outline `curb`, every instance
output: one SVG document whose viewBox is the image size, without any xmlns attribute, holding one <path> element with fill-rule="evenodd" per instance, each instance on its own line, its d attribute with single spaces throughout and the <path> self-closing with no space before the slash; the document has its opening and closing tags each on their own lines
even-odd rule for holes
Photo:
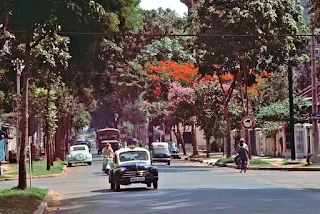
<svg viewBox="0 0 320 214">
<path fill-rule="evenodd" d="M 315 168 L 299 167 L 295 168 L 281 167 L 251 167 L 249 166 L 248 170 L 257 170 L 274 171 L 320 171 L 320 169 L 319 167 Z M 226 167 L 236 169 L 238 169 L 238 167 L 233 165 L 221 163 L 217 163 L 213 166 L 222 167 Z"/>
<path fill-rule="evenodd" d="M 47 207 L 49 202 L 51 201 L 53 194 L 53 192 L 52 191 L 48 191 L 47 195 L 45 197 L 42 201 L 40 205 L 38 207 L 36 211 L 35 210 L 33 214 L 41 214 L 45 212 L 43 211 L 45 211 Z"/>
<path fill-rule="evenodd" d="M 66 168 L 68 167 L 64 166 L 62 172 L 58 174 L 44 175 L 32 176 L 32 179 L 50 178 L 59 177 L 65 174 Z M 0 179 L 0 183 L 2 181 L 9 181 L 18 180 L 18 177 L 9 177 L 8 175 L 8 177 Z M 27 174 L 27 179 L 29 179 L 29 177 Z"/>
</svg>

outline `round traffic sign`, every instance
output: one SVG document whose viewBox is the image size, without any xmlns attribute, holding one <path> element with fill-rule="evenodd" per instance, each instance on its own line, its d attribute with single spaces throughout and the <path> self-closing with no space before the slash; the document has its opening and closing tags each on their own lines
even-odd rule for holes
<svg viewBox="0 0 320 214">
<path fill-rule="evenodd" d="M 243 128 L 248 129 L 250 129 L 254 127 L 255 123 L 254 118 L 250 116 L 246 116 L 242 118 L 242 124 Z"/>
</svg>

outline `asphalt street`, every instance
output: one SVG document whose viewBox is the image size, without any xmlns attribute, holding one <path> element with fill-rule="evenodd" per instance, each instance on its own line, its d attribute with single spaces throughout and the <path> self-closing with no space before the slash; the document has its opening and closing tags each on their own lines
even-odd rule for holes
<svg viewBox="0 0 320 214">
<path fill-rule="evenodd" d="M 276 213 L 305 214 L 320 214 L 320 189 L 319 172 L 288 172 L 266 171 L 249 171 L 245 173 L 241 173 L 237 170 L 226 168 L 209 167 L 195 163 L 174 161 L 171 166 L 156 164 L 159 168 L 160 174 L 159 189 L 155 190 L 144 185 L 121 186 L 122 192 L 111 191 L 107 176 L 101 170 L 102 161 L 101 157 L 95 157 L 93 166 L 77 165 L 68 169 L 66 175 L 61 177 L 48 179 L 37 179 L 33 181 L 34 186 L 51 189 L 55 194 L 55 202 L 51 204 L 48 213 L 85 213 L 132 214 L 148 213 L 183 214 L 208 213 L 231 214 L 238 213 L 255 214 Z M 18 181 L 0 182 L 0 188 L 8 188 L 16 185 Z"/>
</svg>

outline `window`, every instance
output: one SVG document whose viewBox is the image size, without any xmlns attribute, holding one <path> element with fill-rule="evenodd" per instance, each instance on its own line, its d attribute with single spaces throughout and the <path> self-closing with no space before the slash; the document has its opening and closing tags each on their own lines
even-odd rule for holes
<svg viewBox="0 0 320 214">
<path fill-rule="evenodd" d="M 86 147 L 81 146 L 83 147 L 78 146 L 80 147 L 73 147 L 73 151 L 85 151 L 86 149 Z"/>
<path fill-rule="evenodd" d="M 128 152 L 124 152 L 119 155 L 121 157 L 119 158 L 121 162 L 137 160 L 148 160 L 148 156 L 147 152 L 143 151 L 126 151 Z"/>
</svg>

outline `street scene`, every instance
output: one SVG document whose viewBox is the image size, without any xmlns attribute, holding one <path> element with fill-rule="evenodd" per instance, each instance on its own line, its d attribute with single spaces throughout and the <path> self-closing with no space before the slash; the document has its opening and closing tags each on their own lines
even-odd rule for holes
<svg viewBox="0 0 320 214">
<path fill-rule="evenodd" d="M 102 159 L 96 156 L 92 166 L 80 165 L 70 168 L 64 176 L 58 178 L 38 179 L 33 182 L 35 186 L 49 189 L 54 191 L 54 199 L 59 201 L 50 204 L 46 213 L 160 213 L 198 213 L 202 212 L 215 213 L 235 213 L 239 212 L 244 213 L 302 213 L 315 214 L 320 212 L 319 172 L 293 172 L 271 171 L 249 171 L 245 174 L 240 174 L 238 170 L 205 166 L 198 163 L 190 163 L 183 161 L 175 161 L 170 167 L 163 164 L 156 164 L 159 169 L 159 189 L 148 188 L 144 185 L 133 185 L 125 188 L 120 192 L 111 191 L 107 175 L 101 171 Z M 1 182 L 0 187 L 4 189 L 17 184 L 13 182 Z"/>
<path fill-rule="evenodd" d="M 252 214 L 320 213 L 320 110 L 319 106 L 320 90 L 320 0 L 229 0 L 89 0 L 23 0 L 19 1 L 1 0 L 0 5 L 0 214 L 59 213 L 244 213 Z"/>
</svg>

